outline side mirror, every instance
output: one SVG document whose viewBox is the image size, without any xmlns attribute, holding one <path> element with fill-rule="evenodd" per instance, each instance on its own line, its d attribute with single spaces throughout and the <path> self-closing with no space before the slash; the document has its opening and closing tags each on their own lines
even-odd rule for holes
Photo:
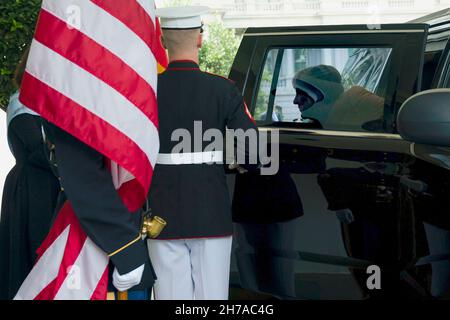
<svg viewBox="0 0 450 320">
<path fill-rule="evenodd" d="M 406 140 L 417 143 L 441 146 L 446 147 L 450 147 L 450 89 L 436 89 L 422 92 L 415 95 L 410 98 L 402 105 L 397 118 L 397 125 L 400 135 Z"/>
</svg>

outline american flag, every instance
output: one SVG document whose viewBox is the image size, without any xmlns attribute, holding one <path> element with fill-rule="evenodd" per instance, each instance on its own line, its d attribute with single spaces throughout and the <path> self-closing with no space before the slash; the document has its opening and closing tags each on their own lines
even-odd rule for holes
<svg viewBox="0 0 450 320">
<path fill-rule="evenodd" d="M 39 17 L 20 93 L 21 102 L 51 122 L 101 153 L 109 160 L 113 181 L 123 201 L 131 212 L 140 208 L 146 199 L 159 149 L 157 106 L 157 73 L 167 66 L 167 56 L 161 44 L 159 23 L 155 16 L 155 6 L 153 0 L 44 0 Z M 109 258 L 84 233 L 69 202 L 60 211 L 50 232 L 38 252 L 39 256 L 34 268 L 21 287 L 15 299 L 36 300 L 94 300 L 106 298 Z"/>
</svg>

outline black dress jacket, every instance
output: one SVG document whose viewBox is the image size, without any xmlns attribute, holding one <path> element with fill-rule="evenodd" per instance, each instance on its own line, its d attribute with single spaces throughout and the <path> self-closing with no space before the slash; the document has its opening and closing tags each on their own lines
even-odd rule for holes
<svg viewBox="0 0 450 320">
<path fill-rule="evenodd" d="M 156 277 L 150 261 L 146 246 L 140 237 L 141 216 L 140 212 L 130 213 L 123 203 L 113 184 L 111 173 L 106 164 L 104 156 L 53 124 L 45 122 L 44 127 L 49 141 L 55 146 L 55 164 L 64 195 L 72 206 L 77 217 L 83 229 L 92 241 L 110 257 L 112 263 L 117 269 L 120 275 L 124 275 L 145 264 L 143 277 L 140 285 L 134 289 L 148 288 L 152 286 Z"/>
<path fill-rule="evenodd" d="M 183 139 L 177 139 L 177 130 L 184 129 L 192 137 L 190 153 L 203 152 L 211 142 L 207 137 L 201 138 L 208 129 L 218 129 L 224 138 L 226 129 L 253 129 L 257 134 L 257 128 L 248 111 L 240 92 L 233 82 L 225 78 L 200 71 L 197 63 L 190 61 L 176 61 L 171 63 L 166 71 L 158 77 L 158 106 L 160 126 L 160 154 L 186 153 L 187 150 L 173 152 Z M 231 202 L 223 163 L 205 164 L 156 164 L 149 196 L 149 203 L 154 215 L 159 216 L 166 220 L 167 226 L 159 238 L 161 240 L 203 238 L 228 236 L 232 234 Z"/>
</svg>

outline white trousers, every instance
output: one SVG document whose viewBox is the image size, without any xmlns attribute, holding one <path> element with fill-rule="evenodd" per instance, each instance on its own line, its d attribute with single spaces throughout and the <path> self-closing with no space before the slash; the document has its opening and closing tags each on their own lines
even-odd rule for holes
<svg viewBox="0 0 450 320">
<path fill-rule="evenodd" d="M 154 288 L 156 300 L 228 300 L 230 265 L 232 242 L 232 237 L 224 238 L 199 239 L 191 240 L 149 240 L 148 245 L 150 257 L 157 277 Z"/>
</svg>

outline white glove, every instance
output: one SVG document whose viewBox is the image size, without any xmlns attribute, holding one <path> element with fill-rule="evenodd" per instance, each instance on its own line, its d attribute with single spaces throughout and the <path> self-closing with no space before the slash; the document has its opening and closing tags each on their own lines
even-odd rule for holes
<svg viewBox="0 0 450 320">
<path fill-rule="evenodd" d="M 350 224 L 354 222 L 355 220 L 354 216 L 351 210 L 349 209 L 342 209 L 344 210 L 340 210 L 336 211 L 336 215 L 339 221 L 344 224 Z"/>
<path fill-rule="evenodd" d="M 113 284 L 118 291 L 123 292 L 128 290 L 135 286 L 137 286 L 141 282 L 145 265 L 143 265 L 138 268 L 124 275 L 120 275 L 116 267 L 113 273 Z"/>
</svg>

